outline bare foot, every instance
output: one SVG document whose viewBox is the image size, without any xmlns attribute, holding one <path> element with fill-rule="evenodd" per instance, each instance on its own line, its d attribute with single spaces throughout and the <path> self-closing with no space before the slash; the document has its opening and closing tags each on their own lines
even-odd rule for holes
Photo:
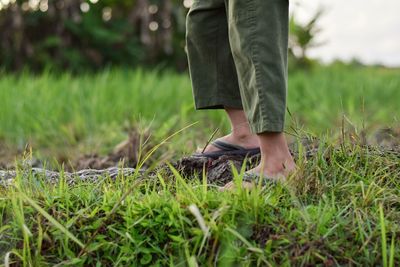
<svg viewBox="0 0 400 267">
<path fill-rule="evenodd" d="M 237 188 L 236 187 L 235 183 L 232 181 L 231 181 L 224 186 L 218 189 L 222 192 L 227 191 L 232 191 Z M 255 183 L 251 183 L 249 182 L 243 181 L 242 184 L 242 188 L 245 189 L 250 189 L 254 188 Z"/>
<path fill-rule="evenodd" d="M 261 150 L 261 160 L 259 165 L 251 170 L 247 171 L 248 174 L 254 174 L 264 179 L 270 179 L 276 181 L 285 181 L 288 176 L 293 173 L 296 169 L 296 165 L 291 155 L 289 150 L 285 139 L 283 133 L 272 133 L 270 134 L 262 134 L 257 136 L 260 138 Z M 221 191 L 231 190 L 235 188 L 234 182 L 230 182 L 224 186 Z M 254 187 L 254 183 L 245 181 L 241 184 L 243 188 L 250 188 Z"/>
<path fill-rule="evenodd" d="M 262 169 L 260 165 L 246 172 L 248 174 L 253 174 L 257 177 L 259 177 L 262 179 L 269 179 L 269 180 L 282 182 L 286 181 L 287 177 L 288 177 L 296 171 L 296 166 L 293 161 L 293 164 L 290 168 L 286 168 L 277 173 L 268 175 L 269 171 L 267 170 L 261 172 L 261 168 Z M 234 181 L 230 181 L 232 182 L 229 182 L 224 186 L 220 188 L 220 192 L 227 191 L 231 191 L 235 189 L 236 187 Z M 256 186 L 258 185 L 255 183 L 259 181 L 257 180 L 258 181 L 250 182 L 246 181 L 242 181 L 242 188 L 247 189 L 252 189 Z"/>
</svg>

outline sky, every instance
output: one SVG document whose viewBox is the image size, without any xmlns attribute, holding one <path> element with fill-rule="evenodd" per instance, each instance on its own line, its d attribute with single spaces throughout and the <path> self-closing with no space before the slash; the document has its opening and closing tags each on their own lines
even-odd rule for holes
<svg viewBox="0 0 400 267">
<path fill-rule="evenodd" d="M 356 58 L 365 63 L 372 64 L 381 64 L 400 67 L 400 0 L 289 0 L 291 12 L 294 12 L 297 19 L 301 22 L 307 21 L 321 6 L 325 11 L 320 20 L 319 26 L 322 30 L 317 41 L 323 43 L 322 46 L 311 49 L 308 55 L 313 58 L 318 58 L 325 62 L 330 62 L 335 59 L 341 59 L 346 61 Z"/>
</svg>

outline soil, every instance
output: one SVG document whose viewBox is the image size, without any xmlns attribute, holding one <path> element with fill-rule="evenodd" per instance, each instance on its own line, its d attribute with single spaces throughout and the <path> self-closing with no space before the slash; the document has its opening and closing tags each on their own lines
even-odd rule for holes
<svg viewBox="0 0 400 267">
<path fill-rule="evenodd" d="M 140 143 L 141 138 L 139 132 L 135 130 L 131 130 L 128 135 L 127 139 L 115 146 L 115 147 L 109 154 L 105 156 L 101 156 L 97 154 L 84 155 L 72 161 L 72 166 L 70 166 L 68 170 L 72 171 L 72 170 L 95 169 L 99 170 L 117 166 L 122 162 L 124 166 L 136 166 L 138 162 L 138 158 Z M 146 139 L 150 136 L 146 132 L 142 138 L 142 139 Z M 147 153 L 145 147 L 143 153 Z"/>
<path fill-rule="evenodd" d="M 235 168 L 239 173 L 246 158 L 242 156 L 223 156 L 215 160 L 207 158 L 191 157 L 185 157 L 181 159 L 173 165 L 180 173 L 182 175 L 189 178 L 194 177 L 199 177 L 201 180 L 203 171 L 204 170 L 206 174 L 208 184 L 213 184 L 221 186 L 232 180 L 232 169 Z M 259 161 L 259 156 L 254 156 L 247 159 L 245 166 L 246 170 L 250 169 L 256 166 Z"/>
<path fill-rule="evenodd" d="M 21 153 L 14 149 L 5 143 L 4 141 L 0 140 L 0 169 L 7 169 L 11 168 L 15 161 L 16 156 Z"/>
</svg>

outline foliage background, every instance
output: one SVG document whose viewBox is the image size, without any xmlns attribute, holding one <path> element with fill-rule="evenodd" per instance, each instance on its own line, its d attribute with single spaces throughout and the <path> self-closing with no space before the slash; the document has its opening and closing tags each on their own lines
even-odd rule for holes
<svg viewBox="0 0 400 267">
<path fill-rule="evenodd" d="M 71 0 L 36 0 L 10 1 L 6 0 L 2 2 L 0 14 L 0 63 L 6 70 L 19 70 L 25 67 L 35 70 L 51 67 L 55 69 L 68 69 L 76 72 L 89 69 L 94 70 L 110 65 L 136 66 L 141 65 L 167 64 L 179 69 L 184 69 L 186 65 L 186 59 L 184 49 L 185 17 L 187 10 L 184 6 L 182 1 L 168 0 L 93 0 L 89 1 Z"/>
<path fill-rule="evenodd" d="M 4 69 L 11 71 L 17 71 L 26 68 L 36 71 L 40 71 L 46 68 L 76 72 L 101 69 L 107 66 L 123 66 L 134 67 L 153 66 L 173 68 L 179 70 L 185 70 L 187 66 L 185 50 L 185 18 L 193 0 L 90 0 L 86 1 L 78 0 L 0 0 L 0 66 Z M 321 30 L 317 28 L 317 22 L 321 14 L 320 10 L 307 24 L 301 25 L 292 17 L 290 22 L 291 28 L 290 48 L 291 62 L 292 67 L 308 67 L 312 62 L 306 58 L 306 51 L 311 47 L 316 45 L 314 41 L 316 35 Z"/>
</svg>

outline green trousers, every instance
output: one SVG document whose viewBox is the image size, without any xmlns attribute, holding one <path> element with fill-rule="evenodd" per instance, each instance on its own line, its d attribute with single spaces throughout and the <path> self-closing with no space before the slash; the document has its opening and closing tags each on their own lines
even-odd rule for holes
<svg viewBox="0 0 400 267">
<path fill-rule="evenodd" d="M 287 82 L 288 21 L 288 0 L 195 0 L 187 16 L 187 28 L 186 39 L 190 74 L 191 78 L 196 109 L 237 108 L 243 108 L 253 133 L 272 132 L 283 132 L 286 106 Z"/>
</svg>

